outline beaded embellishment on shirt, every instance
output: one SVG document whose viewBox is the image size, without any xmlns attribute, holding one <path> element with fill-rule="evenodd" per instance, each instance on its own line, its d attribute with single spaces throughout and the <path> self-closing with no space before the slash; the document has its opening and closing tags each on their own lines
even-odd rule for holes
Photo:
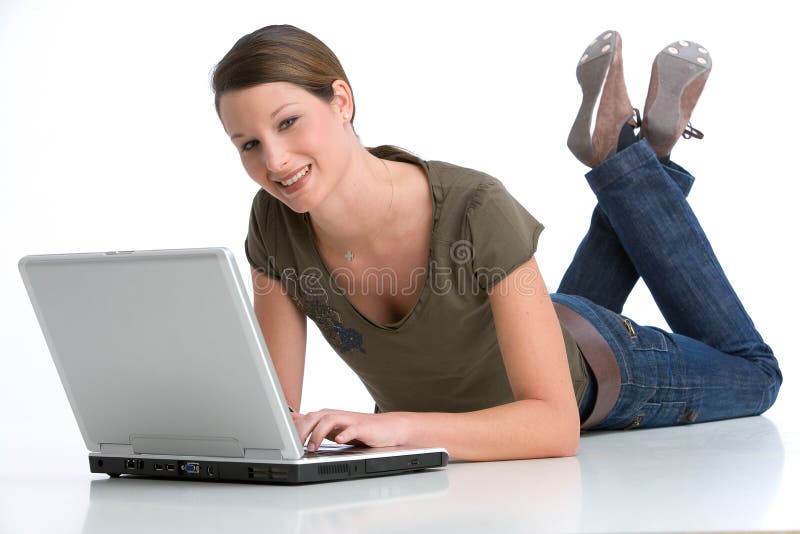
<svg viewBox="0 0 800 534">
<path fill-rule="evenodd" d="M 292 295 L 293 300 L 300 311 L 312 319 L 318 326 L 328 342 L 337 352 L 342 353 L 358 350 L 363 354 L 368 354 L 363 346 L 363 335 L 355 329 L 345 327 L 341 319 L 339 312 L 329 306 L 327 301 L 328 297 L 326 293 L 317 295 L 300 291 L 301 300 Z"/>
</svg>

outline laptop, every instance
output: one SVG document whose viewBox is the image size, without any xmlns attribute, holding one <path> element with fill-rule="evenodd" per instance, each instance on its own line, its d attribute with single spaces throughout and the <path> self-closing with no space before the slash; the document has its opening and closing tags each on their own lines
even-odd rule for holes
<svg viewBox="0 0 800 534">
<path fill-rule="evenodd" d="M 425 449 L 333 447 L 307 453 L 301 443 L 232 253 L 226 248 L 192 249 L 106 252 L 26 256 L 19 261 L 20 272 L 89 454 L 89 471 L 114 476 L 127 475 L 171 479 L 260 482 L 290 484 L 372 477 L 447 466 L 448 452 L 440 447 Z"/>
</svg>

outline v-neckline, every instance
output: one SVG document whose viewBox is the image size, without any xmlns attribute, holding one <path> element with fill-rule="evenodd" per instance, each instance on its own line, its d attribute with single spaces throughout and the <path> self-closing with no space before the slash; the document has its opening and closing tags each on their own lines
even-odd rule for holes
<svg viewBox="0 0 800 534">
<path fill-rule="evenodd" d="M 400 161 L 418 165 L 422 170 L 427 178 L 432 206 L 432 221 L 428 244 L 428 252 L 426 264 L 426 273 L 425 282 L 414 304 L 404 317 L 397 321 L 389 324 L 382 324 L 369 318 L 356 307 L 346 295 L 345 291 L 340 288 L 331 274 L 331 272 L 317 246 L 316 241 L 308 212 L 302 213 L 306 229 L 306 234 L 317 259 L 323 270 L 326 277 L 335 288 L 337 295 L 346 302 L 349 307 L 360 317 L 370 325 L 383 330 L 394 331 L 400 330 L 421 306 L 424 299 L 427 295 L 431 268 L 434 238 L 439 217 L 439 207 L 429 167 L 426 162 L 420 159 L 414 160 L 412 156 L 398 151 L 397 155 L 404 159 L 390 161 Z"/>
</svg>

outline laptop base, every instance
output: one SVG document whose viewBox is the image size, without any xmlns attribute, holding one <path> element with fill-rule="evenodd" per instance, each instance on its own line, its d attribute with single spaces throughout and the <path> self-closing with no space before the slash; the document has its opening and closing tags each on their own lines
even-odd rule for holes
<svg viewBox="0 0 800 534">
<path fill-rule="evenodd" d="M 228 461 L 195 461 L 183 459 L 158 459 L 127 457 L 89 456 L 90 471 L 116 477 L 122 475 L 141 476 L 150 478 L 234 482 L 254 482 L 276 484 L 298 484 L 352 479 L 403 473 L 447 466 L 448 455 L 442 451 L 376 458 L 362 458 L 354 457 L 322 462 L 279 463 Z"/>
</svg>

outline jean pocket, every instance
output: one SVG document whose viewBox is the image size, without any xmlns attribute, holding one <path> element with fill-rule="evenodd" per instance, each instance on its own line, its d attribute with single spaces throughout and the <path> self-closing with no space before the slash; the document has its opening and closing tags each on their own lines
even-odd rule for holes
<svg viewBox="0 0 800 534">
<path fill-rule="evenodd" d="M 628 336 L 632 350 L 644 350 L 667 351 L 667 343 L 663 332 L 652 327 L 640 326 L 629 319 L 618 314 L 614 314 L 624 327 Z"/>
</svg>

